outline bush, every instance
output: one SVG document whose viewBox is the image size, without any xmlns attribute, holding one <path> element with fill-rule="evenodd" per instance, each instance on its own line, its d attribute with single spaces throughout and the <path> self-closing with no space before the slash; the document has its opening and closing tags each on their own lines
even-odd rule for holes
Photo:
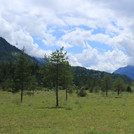
<svg viewBox="0 0 134 134">
<path fill-rule="evenodd" d="M 127 92 L 130 92 L 131 94 L 132 90 L 130 86 L 129 85 L 127 88 Z"/>
<path fill-rule="evenodd" d="M 78 96 L 81 97 L 85 97 L 87 94 L 85 90 L 81 89 L 78 93 Z"/>
</svg>

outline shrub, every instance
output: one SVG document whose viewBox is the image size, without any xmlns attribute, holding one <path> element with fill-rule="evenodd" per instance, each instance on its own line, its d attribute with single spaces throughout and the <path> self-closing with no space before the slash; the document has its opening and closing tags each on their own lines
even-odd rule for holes
<svg viewBox="0 0 134 134">
<path fill-rule="evenodd" d="M 81 89 L 78 93 L 78 96 L 81 97 L 85 97 L 87 94 L 85 90 Z"/>
<path fill-rule="evenodd" d="M 130 86 L 127 87 L 127 92 L 132 92 L 132 90 Z"/>
</svg>

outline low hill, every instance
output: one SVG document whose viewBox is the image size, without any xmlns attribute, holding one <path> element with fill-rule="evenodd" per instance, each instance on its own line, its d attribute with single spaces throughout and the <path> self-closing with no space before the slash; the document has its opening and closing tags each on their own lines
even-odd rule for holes
<svg viewBox="0 0 134 134">
<path fill-rule="evenodd" d="M 132 82 L 132 79 L 129 77 L 125 75 L 118 74 L 114 74 L 113 72 L 113 74 L 105 72 L 93 70 L 90 70 L 83 67 L 73 67 L 73 71 L 74 69 L 73 74 L 76 75 L 89 76 L 97 80 L 101 80 L 104 76 L 105 74 L 109 74 L 112 78 L 114 80 L 119 77 L 121 77 L 124 81 L 124 82 L 129 84 L 130 83 Z"/>
</svg>

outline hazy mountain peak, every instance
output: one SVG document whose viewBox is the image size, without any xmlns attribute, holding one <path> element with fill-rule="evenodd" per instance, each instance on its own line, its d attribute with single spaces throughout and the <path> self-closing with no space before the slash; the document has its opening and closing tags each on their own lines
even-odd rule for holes
<svg viewBox="0 0 134 134">
<path fill-rule="evenodd" d="M 113 72 L 113 73 L 122 74 L 127 76 L 133 79 L 134 79 L 134 66 L 130 65 L 124 67 L 122 67 Z"/>
</svg>

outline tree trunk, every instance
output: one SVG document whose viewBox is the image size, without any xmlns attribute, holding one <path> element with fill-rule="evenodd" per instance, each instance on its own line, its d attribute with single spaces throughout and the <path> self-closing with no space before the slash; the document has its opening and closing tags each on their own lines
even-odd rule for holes
<svg viewBox="0 0 134 134">
<path fill-rule="evenodd" d="M 120 93 L 119 87 L 118 90 L 118 97 Z"/>
<path fill-rule="evenodd" d="M 23 95 L 24 83 L 24 63 L 22 66 L 22 72 L 21 76 L 22 74 L 21 79 L 21 104 L 23 100 Z"/>
<path fill-rule="evenodd" d="M 67 87 L 66 89 L 66 102 L 68 97 L 67 94 Z"/>
<path fill-rule="evenodd" d="M 56 91 L 56 107 L 58 107 L 59 106 L 58 101 L 58 91 L 59 79 L 58 81 L 59 77 L 58 74 L 59 76 L 59 65 L 57 63 L 57 78 Z"/>
<path fill-rule="evenodd" d="M 108 94 L 108 90 L 106 88 L 106 97 Z"/>
<path fill-rule="evenodd" d="M 108 83 L 106 83 L 106 97 L 108 94 Z"/>
<path fill-rule="evenodd" d="M 56 88 L 56 107 L 58 107 L 59 106 L 58 101 L 58 85 Z"/>
<path fill-rule="evenodd" d="M 23 89 L 21 89 L 21 104 L 23 100 Z"/>
</svg>

